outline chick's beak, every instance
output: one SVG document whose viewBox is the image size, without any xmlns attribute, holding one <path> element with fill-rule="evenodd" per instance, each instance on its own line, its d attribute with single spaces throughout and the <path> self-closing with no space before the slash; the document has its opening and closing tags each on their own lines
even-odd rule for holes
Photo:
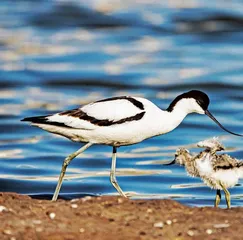
<svg viewBox="0 0 243 240">
<path fill-rule="evenodd" d="M 176 164 L 176 160 L 175 159 L 173 160 L 169 163 L 163 164 L 166 165 L 172 165 Z"/>
</svg>

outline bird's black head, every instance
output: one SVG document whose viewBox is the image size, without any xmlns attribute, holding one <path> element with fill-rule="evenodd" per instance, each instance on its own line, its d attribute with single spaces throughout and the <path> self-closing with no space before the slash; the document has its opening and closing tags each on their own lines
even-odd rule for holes
<svg viewBox="0 0 243 240">
<path fill-rule="evenodd" d="M 187 114 L 190 113 L 195 112 L 201 114 L 205 114 L 209 117 L 216 123 L 224 130 L 227 132 L 237 136 L 243 136 L 243 135 L 232 132 L 227 129 L 209 112 L 208 108 L 210 101 L 208 96 L 204 92 L 197 90 L 192 90 L 190 91 L 182 94 L 176 97 L 171 103 L 167 109 L 168 112 L 172 112 L 176 108 L 181 110 L 187 113 Z"/>
<path fill-rule="evenodd" d="M 207 110 L 209 105 L 210 101 L 209 97 L 204 92 L 197 90 L 192 90 L 186 93 L 184 93 L 184 97 L 187 98 L 192 98 L 196 100 L 196 101 L 204 111 Z"/>
<path fill-rule="evenodd" d="M 176 97 L 171 103 L 167 109 L 167 111 L 172 112 L 177 103 L 181 101 L 182 100 L 186 99 L 190 99 L 195 100 L 197 104 L 201 107 L 202 111 L 206 111 L 208 108 L 210 101 L 208 96 L 204 92 L 197 90 L 191 90 L 191 91 L 184 93 Z"/>
</svg>

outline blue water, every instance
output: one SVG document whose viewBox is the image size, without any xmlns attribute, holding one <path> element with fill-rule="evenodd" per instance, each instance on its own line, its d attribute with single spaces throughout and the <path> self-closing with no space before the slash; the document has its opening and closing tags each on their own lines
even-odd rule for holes
<svg viewBox="0 0 243 240">
<path fill-rule="evenodd" d="M 188 1 L 182 6 L 180 1 L 136 1 L 104 0 L 80 1 L 76 0 L 22 1 L 12 1 L 0 0 L 0 7 L 0 141 L 0 191 L 11 191 L 43 198 L 50 198 L 54 191 L 63 160 L 70 153 L 77 150 L 81 145 L 30 126 L 20 121 L 23 117 L 48 114 L 76 107 L 98 99 L 120 95 L 130 95 L 146 97 L 162 108 L 166 108 L 172 99 L 179 94 L 190 89 L 198 89 L 206 92 L 211 98 L 210 110 L 224 125 L 233 131 L 243 133 L 243 65 L 242 61 L 243 47 L 243 6 L 241 1 Z M 136 145 L 118 148 L 117 178 L 123 190 L 130 193 L 134 198 L 172 198 L 188 205 L 201 206 L 212 205 L 216 193 L 201 183 L 200 179 L 188 177 L 181 166 L 162 166 L 167 162 L 172 160 L 176 149 L 184 146 L 193 151 L 198 151 L 195 145 L 198 141 L 218 135 L 227 147 L 226 152 L 237 158 L 243 158 L 243 139 L 225 133 L 208 118 L 200 115 L 189 115 L 177 130 L 165 135 L 150 139 Z M 109 173 L 111 162 L 111 148 L 106 146 L 93 146 L 69 165 L 60 196 L 68 198 L 90 195 L 111 195 L 116 193 L 109 181 Z M 233 207 L 242 205 L 242 181 L 240 184 L 231 190 Z"/>
</svg>

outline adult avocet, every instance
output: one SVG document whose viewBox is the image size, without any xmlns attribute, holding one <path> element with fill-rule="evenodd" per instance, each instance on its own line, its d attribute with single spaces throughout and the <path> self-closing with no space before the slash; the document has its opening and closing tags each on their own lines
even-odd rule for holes
<svg viewBox="0 0 243 240">
<path fill-rule="evenodd" d="M 56 189 L 52 199 L 54 201 L 57 199 L 67 167 L 71 161 L 73 159 L 92 145 L 95 144 L 103 144 L 113 146 L 111 170 L 110 173 L 110 181 L 120 195 L 126 197 L 119 185 L 116 179 L 116 159 L 117 147 L 134 144 L 155 136 L 167 133 L 176 128 L 188 114 L 193 113 L 205 114 L 218 124 L 221 128 L 230 133 L 239 136 L 243 136 L 232 132 L 223 127 L 213 116 L 207 109 L 210 101 L 208 96 L 203 92 L 196 90 L 192 90 L 178 96 L 174 99 L 166 110 L 162 110 L 150 101 L 144 98 L 127 96 L 114 97 L 96 101 L 79 108 L 45 116 L 29 117 L 21 121 L 30 121 L 33 126 L 37 126 L 49 132 L 64 136 L 75 142 L 82 142 L 86 144 L 75 152 L 71 154 L 64 160 Z"/>
</svg>

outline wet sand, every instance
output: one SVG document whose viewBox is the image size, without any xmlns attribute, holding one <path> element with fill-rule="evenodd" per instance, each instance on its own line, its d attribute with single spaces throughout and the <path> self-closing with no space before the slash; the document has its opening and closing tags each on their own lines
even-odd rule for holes
<svg viewBox="0 0 243 240">
<path fill-rule="evenodd" d="M 113 196 L 92 197 L 87 197 L 80 199 L 74 199 L 70 201 L 64 200 L 59 200 L 55 202 L 44 200 L 33 199 L 28 196 L 19 195 L 14 193 L 0 193 L 0 240 L 18 240 L 33 239 L 44 240 L 48 239 L 55 240 L 71 240 L 82 239 L 89 240 L 94 239 L 101 240 L 105 239 L 109 240 L 120 239 L 174 239 L 178 240 L 189 239 L 235 239 L 242 239 L 243 231 L 243 208 L 239 207 L 230 209 L 218 209 L 211 207 L 189 207 L 172 200 L 131 200 Z"/>
</svg>

